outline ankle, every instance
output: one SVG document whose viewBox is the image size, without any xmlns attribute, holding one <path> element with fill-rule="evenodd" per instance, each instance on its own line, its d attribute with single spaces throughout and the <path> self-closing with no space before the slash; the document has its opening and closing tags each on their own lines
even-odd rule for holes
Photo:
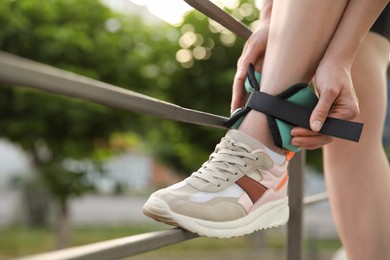
<svg viewBox="0 0 390 260">
<path fill-rule="evenodd" d="M 253 110 L 248 113 L 238 129 L 239 130 L 259 141 L 268 148 L 273 151 L 279 154 L 285 154 L 285 150 L 276 146 L 274 143 L 274 141 L 268 125 L 267 116 L 263 113 Z"/>
</svg>

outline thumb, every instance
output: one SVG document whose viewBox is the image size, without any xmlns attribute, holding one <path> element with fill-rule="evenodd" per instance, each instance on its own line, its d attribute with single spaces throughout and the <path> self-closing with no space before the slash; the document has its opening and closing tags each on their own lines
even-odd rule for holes
<svg viewBox="0 0 390 260">
<path fill-rule="evenodd" d="M 324 97 L 326 96 L 320 96 L 319 100 L 312 113 L 310 119 L 310 124 L 311 130 L 315 132 L 319 132 L 321 129 L 327 117 L 328 116 L 333 103 L 333 100 L 331 100 L 327 98 Z"/>
</svg>

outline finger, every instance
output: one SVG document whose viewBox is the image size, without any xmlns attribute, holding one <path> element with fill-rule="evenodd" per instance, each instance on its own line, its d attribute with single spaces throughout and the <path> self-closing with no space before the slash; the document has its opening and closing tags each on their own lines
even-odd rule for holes
<svg viewBox="0 0 390 260">
<path fill-rule="evenodd" d="M 323 135 L 321 136 L 297 136 L 292 138 L 291 140 L 291 144 L 297 146 L 305 146 L 314 145 L 321 146 L 329 143 L 333 141 L 333 137 Z"/>
<path fill-rule="evenodd" d="M 318 146 L 312 145 L 314 146 L 308 146 L 300 147 L 301 150 L 314 150 L 322 148 L 322 146 Z"/>
<path fill-rule="evenodd" d="M 301 136 L 293 137 L 291 141 L 291 144 L 295 146 L 299 147 L 302 149 L 311 149 L 309 150 L 321 148 L 323 146 L 330 143 L 334 140 L 332 137 L 323 135 L 318 135 L 316 136 Z"/>
<path fill-rule="evenodd" d="M 295 136 L 313 136 L 324 135 L 322 134 L 317 132 L 313 132 L 312 130 L 301 127 L 295 127 L 290 131 L 290 135 Z"/>
<path fill-rule="evenodd" d="M 310 124 L 311 130 L 315 132 L 319 132 L 321 129 L 325 121 L 338 94 L 335 90 L 331 89 L 327 89 L 324 93 L 320 94 L 319 100 L 317 104 L 312 112 L 310 120 Z"/>
</svg>

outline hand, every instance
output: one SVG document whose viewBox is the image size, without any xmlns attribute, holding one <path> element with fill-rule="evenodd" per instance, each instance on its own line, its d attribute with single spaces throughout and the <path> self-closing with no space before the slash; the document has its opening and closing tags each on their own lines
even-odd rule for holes
<svg viewBox="0 0 390 260">
<path fill-rule="evenodd" d="M 299 147 L 303 149 L 311 150 L 319 148 L 333 141 L 332 137 L 317 133 L 319 132 L 327 116 L 348 120 L 352 119 L 358 115 L 359 111 L 358 102 L 353 86 L 350 74 L 350 66 L 345 62 L 333 61 L 329 62 L 321 62 L 315 74 L 314 81 L 315 87 L 319 97 L 319 101 L 312 113 L 310 121 L 312 130 L 299 127 L 293 128 L 290 133 L 292 136 L 291 144 Z"/>
<path fill-rule="evenodd" d="M 256 71 L 261 71 L 263 63 L 266 46 L 268 37 L 269 27 L 269 23 L 262 23 L 259 27 L 250 37 L 246 43 L 237 64 L 237 71 L 234 78 L 232 98 L 231 105 L 231 113 L 237 109 L 244 106 L 247 95 L 244 87 L 245 81 L 247 74 L 248 67 L 250 63 L 254 64 Z"/>
<path fill-rule="evenodd" d="M 353 87 L 350 70 L 351 65 L 347 63 L 334 60 L 333 61 L 321 62 L 316 71 L 314 79 L 314 84 L 319 97 L 319 101 L 311 114 L 310 122 L 311 128 L 314 132 L 319 132 L 327 116 L 341 119 L 350 120 L 356 117 L 359 113 L 359 106 L 357 97 Z"/>
</svg>

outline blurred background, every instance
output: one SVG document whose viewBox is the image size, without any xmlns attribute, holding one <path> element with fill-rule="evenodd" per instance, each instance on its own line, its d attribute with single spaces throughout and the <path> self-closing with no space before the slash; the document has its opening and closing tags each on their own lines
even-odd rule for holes
<svg viewBox="0 0 390 260">
<path fill-rule="evenodd" d="M 151 231 L 171 228 L 152 221 L 142 215 L 142 206 L 152 191 L 184 179 L 200 166 L 224 134 L 223 130 L 173 122 L 159 118 L 127 112 L 91 103 L 25 88 L 0 84 L 0 259 L 6 259 Z M 15 54 L 186 107 L 229 117 L 231 87 L 237 60 L 240 55 L 244 41 L 179 0 L 132 0 L 44 0 L 1 0 L 0 5 L 0 50 Z M 200 238 L 131 259 L 199 259 L 284 259 L 285 231 L 283 227 L 241 238 L 224 240 Z M 329 259 L 340 246 L 328 202 L 305 208 L 305 258 L 310 259 Z M 253 0 L 229 0 L 216 3 L 251 28 L 255 28 L 260 14 L 258 3 Z M 321 170 L 321 150 L 307 153 L 308 164 L 305 173 L 305 195 L 325 191 Z M 389 131 L 386 126 L 384 145 L 388 144 Z"/>
</svg>

